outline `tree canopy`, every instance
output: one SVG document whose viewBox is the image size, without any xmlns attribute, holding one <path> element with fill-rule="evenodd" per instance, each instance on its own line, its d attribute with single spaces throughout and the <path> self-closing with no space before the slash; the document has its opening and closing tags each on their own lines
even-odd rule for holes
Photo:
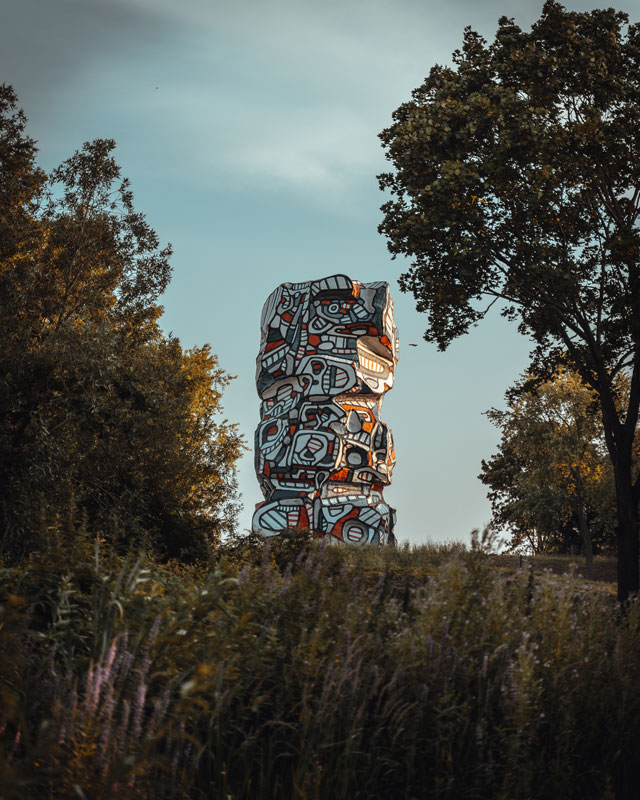
<svg viewBox="0 0 640 800">
<path fill-rule="evenodd" d="M 597 396 L 616 485 L 620 598 L 638 590 L 638 507 L 640 484 L 631 467 L 640 400 L 640 136 L 640 25 L 629 25 L 627 15 L 610 9 L 579 13 L 566 11 L 558 2 L 546 1 L 540 18 L 527 33 L 511 19 L 502 18 L 492 44 L 467 27 L 461 50 L 454 53 L 452 66 L 434 66 L 423 84 L 393 113 L 393 124 L 380 135 L 394 170 L 379 176 L 381 189 L 391 192 L 380 228 L 393 255 L 409 255 L 412 264 L 400 279 L 401 289 L 414 293 L 418 310 L 428 315 L 426 338 L 442 349 L 485 317 L 493 303 L 535 343 L 530 371 L 542 379 L 550 378 L 562 363 L 574 369 Z M 621 372 L 629 376 L 629 393 L 625 409 L 617 403 L 616 376 Z"/>
<path fill-rule="evenodd" d="M 26 120 L 10 87 L 0 86 L 0 431 L 0 549 L 15 557 L 35 547 L 38 529 L 54 515 L 83 512 L 94 529 L 124 546 L 137 541 L 166 556 L 206 557 L 209 545 L 226 529 L 233 528 L 235 507 L 235 463 L 243 447 L 235 426 L 220 418 L 222 391 L 231 378 L 220 368 L 208 345 L 185 351 L 175 337 L 165 335 L 157 322 L 162 310 L 157 301 L 170 280 L 170 247 L 161 248 L 157 235 L 134 207 L 132 192 L 112 155 L 116 143 L 106 139 L 89 142 L 48 176 L 36 166 L 36 145 L 25 133 Z"/>
</svg>

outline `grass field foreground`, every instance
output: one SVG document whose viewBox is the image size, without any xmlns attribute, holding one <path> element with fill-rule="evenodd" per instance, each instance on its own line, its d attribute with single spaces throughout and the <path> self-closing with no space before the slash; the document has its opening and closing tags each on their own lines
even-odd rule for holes
<svg viewBox="0 0 640 800">
<path fill-rule="evenodd" d="M 0 574 L 0 797 L 105 798 L 189 797 L 260 798 L 620 798 L 633 797 L 640 738 L 640 607 L 634 602 L 623 616 L 605 583 L 587 584 L 578 574 L 558 575 L 526 560 L 500 558 L 458 545 L 373 549 L 327 547 L 295 536 L 267 544 L 251 536 L 222 545 L 214 565 L 161 564 L 142 554 L 117 555 L 88 535 L 54 530 L 44 550 L 19 567 L 5 567 Z"/>
</svg>

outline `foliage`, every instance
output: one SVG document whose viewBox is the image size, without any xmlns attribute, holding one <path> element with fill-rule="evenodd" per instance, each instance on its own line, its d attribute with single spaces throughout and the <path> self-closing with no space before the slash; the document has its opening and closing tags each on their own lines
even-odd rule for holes
<svg viewBox="0 0 640 800">
<path fill-rule="evenodd" d="M 81 507 L 103 534 L 126 545 L 134 540 L 168 556 L 203 557 L 214 539 L 233 526 L 235 477 L 234 465 L 243 447 L 234 425 L 218 420 L 222 393 L 230 378 L 219 366 L 208 345 L 184 351 L 175 337 L 164 335 L 157 322 L 162 310 L 156 301 L 170 280 L 170 247 L 160 249 L 157 236 L 134 206 L 132 194 L 112 155 L 113 140 L 91 141 L 48 176 L 35 166 L 35 144 L 24 135 L 25 120 L 22 112 L 15 112 L 16 96 L 7 86 L 0 87 L 0 171 L 3 177 L 0 219 L 0 325 L 0 503 L 1 549 L 16 558 L 38 546 L 35 535 L 40 517 Z"/>
<path fill-rule="evenodd" d="M 506 411 L 490 410 L 486 415 L 501 431 L 501 439 L 497 453 L 487 462 L 483 460 L 480 478 L 490 489 L 494 526 L 508 526 L 512 533 L 510 547 L 517 548 L 524 545 L 531 552 L 569 552 L 577 545 L 590 560 L 592 544 L 599 550 L 607 550 L 613 545 L 613 517 L 616 510 L 613 477 L 593 391 L 584 385 L 575 373 L 561 371 L 555 379 L 541 383 L 527 393 L 519 390 L 531 380 L 526 375 L 514 388 Z"/>
<path fill-rule="evenodd" d="M 391 192 L 380 228 L 393 255 L 404 254 L 413 258 L 409 271 L 400 277 L 401 289 L 414 293 L 418 310 L 430 316 L 425 338 L 443 348 L 486 316 L 493 303 L 535 343 L 530 372 L 548 380 L 562 364 L 574 369 L 598 397 L 606 442 L 615 475 L 621 599 L 638 590 L 638 507 L 640 479 L 632 477 L 632 454 L 640 400 L 640 164 L 636 154 L 640 107 L 640 26 L 612 9 L 570 13 L 554 0 L 546 1 L 540 18 L 528 33 L 503 16 L 492 45 L 467 27 L 462 50 L 453 53 L 453 67 L 434 66 L 422 86 L 393 114 L 393 125 L 380 134 L 395 171 L 379 176 L 381 188 Z M 626 408 L 617 405 L 615 377 L 623 372 L 631 378 Z"/>
<path fill-rule="evenodd" d="M 285 567 L 266 557 L 237 561 L 239 542 L 231 543 L 231 560 L 221 545 L 217 567 L 162 564 L 145 557 L 121 556 L 82 529 L 72 536 L 63 523 L 50 526 L 49 550 L 1 573 L 0 680 L 0 781 L 3 797 L 170 797 L 291 798 L 295 797 L 412 798 L 508 797 L 621 798 L 637 778 L 636 744 L 640 733 L 639 613 L 636 603 L 620 618 L 612 596 L 570 579 L 534 575 L 528 567 L 506 574 L 480 548 L 469 552 L 453 547 L 362 549 L 308 542 Z M 420 583 L 409 582 L 406 567 L 421 570 Z M 248 554 L 261 549 L 255 540 L 247 544 Z"/>
</svg>

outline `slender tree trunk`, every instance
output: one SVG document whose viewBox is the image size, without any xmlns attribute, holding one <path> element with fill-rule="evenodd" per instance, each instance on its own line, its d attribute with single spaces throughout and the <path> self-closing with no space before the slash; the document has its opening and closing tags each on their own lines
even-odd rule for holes
<svg viewBox="0 0 640 800">
<path fill-rule="evenodd" d="M 604 379 L 600 381 L 599 390 L 605 437 L 614 471 L 616 502 L 616 523 L 618 583 L 618 599 L 621 604 L 625 604 L 631 595 L 637 595 L 640 587 L 638 507 L 640 497 L 633 484 L 633 445 L 638 414 L 638 396 L 634 397 L 633 387 L 640 379 L 640 361 L 633 366 L 632 389 L 624 425 L 620 422 L 611 393 Z"/>
<path fill-rule="evenodd" d="M 588 580 L 592 580 L 593 572 L 593 552 L 592 539 L 587 520 L 584 508 L 584 502 L 582 488 L 582 481 L 579 468 L 572 472 L 576 481 L 576 488 L 577 492 L 575 497 L 574 510 L 583 539 L 583 546 L 586 564 L 586 576 Z"/>
<path fill-rule="evenodd" d="M 586 577 L 588 580 L 592 580 L 593 574 L 593 552 L 592 539 L 584 511 L 583 507 L 579 503 L 576 510 L 576 514 L 583 539 L 583 543 L 586 566 Z"/>
<path fill-rule="evenodd" d="M 632 482 L 631 465 L 626 469 L 619 463 L 615 465 L 616 502 L 617 510 L 616 526 L 618 565 L 618 599 L 621 603 L 625 603 L 631 595 L 637 594 L 640 587 L 640 583 L 638 527 L 638 504 L 634 496 Z"/>
</svg>

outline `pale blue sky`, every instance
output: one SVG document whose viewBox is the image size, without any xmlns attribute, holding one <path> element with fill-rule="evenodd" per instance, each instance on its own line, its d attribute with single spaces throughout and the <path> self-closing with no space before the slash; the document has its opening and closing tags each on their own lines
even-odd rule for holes
<svg viewBox="0 0 640 800">
<path fill-rule="evenodd" d="M 301 281 L 340 272 L 362 281 L 387 280 L 392 286 L 401 346 L 395 387 L 385 398 L 383 418 L 394 432 L 398 462 L 386 498 L 398 511 L 397 535 L 411 541 L 463 539 L 491 518 L 485 488 L 477 479 L 481 460 L 493 453 L 499 436 L 481 412 L 503 404 L 504 391 L 527 365 L 528 343 L 497 315 L 441 353 L 421 340 L 427 320 L 416 313 L 412 297 L 399 293 L 396 281 L 405 264 L 391 260 L 377 231 L 383 199 L 374 176 L 387 167 L 376 135 L 390 123 L 392 111 L 420 84 L 433 64 L 448 62 L 467 23 L 491 39 L 503 13 L 527 28 L 538 16 L 543 2 L 496 0 L 368 0 L 272 0 L 0 0 L 0 81 L 13 85 L 30 121 L 29 132 L 39 143 L 41 165 L 50 169 L 89 139 L 109 136 L 118 142 L 116 157 L 131 181 L 137 205 L 164 241 L 174 244 L 172 283 L 164 298 L 163 326 L 177 335 L 185 346 L 210 342 L 223 367 L 238 378 L 225 393 L 225 416 L 238 423 L 251 446 L 259 415 L 254 380 L 260 310 L 269 292 L 282 281 Z M 250 452 L 239 466 L 244 508 L 240 527 L 248 527 L 254 504 L 261 500 Z M 624 5 L 634 21 L 640 19 L 640 0 Z M 610 5 L 566 3 L 577 10 Z"/>
</svg>

